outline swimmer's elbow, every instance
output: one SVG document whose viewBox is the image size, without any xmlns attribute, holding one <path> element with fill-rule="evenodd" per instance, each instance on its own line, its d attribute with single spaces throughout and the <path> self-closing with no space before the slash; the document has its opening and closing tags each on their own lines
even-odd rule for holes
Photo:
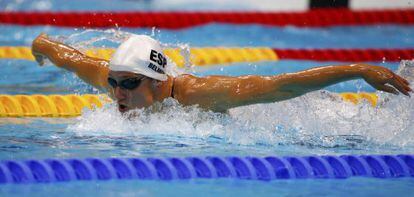
<svg viewBox="0 0 414 197">
<path fill-rule="evenodd" d="M 309 85 L 305 82 L 303 82 L 301 78 L 295 73 L 290 73 L 288 74 L 284 74 L 276 76 L 275 75 L 274 86 L 275 90 L 274 90 L 276 97 L 281 98 L 279 99 L 284 100 L 297 97 L 305 94 L 312 91 L 318 90 L 320 88 Z"/>
</svg>

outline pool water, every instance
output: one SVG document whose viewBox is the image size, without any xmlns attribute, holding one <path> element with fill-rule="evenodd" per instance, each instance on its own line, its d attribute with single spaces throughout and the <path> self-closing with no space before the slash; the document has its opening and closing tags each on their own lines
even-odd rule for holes
<svg viewBox="0 0 414 197">
<path fill-rule="evenodd" d="M 73 196 L 73 194 L 81 196 L 165 196 L 169 195 L 180 196 L 261 196 L 333 196 L 367 196 L 371 195 L 384 196 L 412 196 L 406 191 L 412 191 L 414 184 L 412 180 L 408 179 L 400 179 L 390 180 L 359 178 L 353 178 L 344 180 L 325 180 L 321 179 L 305 180 L 280 180 L 268 182 L 245 180 L 208 180 L 174 181 L 165 182 L 155 181 L 125 181 L 75 182 L 51 184 L 21 185 L 10 185 L 2 186 L 1 191 L 6 193 L 10 196 L 43 196 L 46 194 L 53 196 Z"/>
<path fill-rule="evenodd" d="M 335 92 L 375 91 L 360 79 L 335 85 L 288 101 L 240 107 L 230 110 L 229 115 L 203 111 L 196 107 L 182 107 L 175 100 L 169 99 L 157 106 L 162 110 L 152 114 L 150 109 L 139 110 L 142 116 L 131 120 L 123 119 L 112 104 L 93 111 L 85 110 L 81 117 L 74 118 L 0 118 L 0 159 L 20 160 L 25 159 L 104 157 L 176 157 L 213 155 L 264 156 L 273 155 L 408 154 L 414 153 L 414 103 L 412 98 L 379 93 L 380 105 L 374 109 L 368 102 L 356 105 L 342 101 Z M 187 46 L 191 47 L 224 46 L 290 48 L 411 48 L 414 43 L 414 27 L 390 25 L 321 28 L 271 27 L 256 25 L 242 25 L 209 24 L 204 26 L 178 30 L 131 28 L 109 29 L 76 29 L 40 26 L 28 27 L 9 25 L 0 25 L 0 46 L 30 46 L 32 40 L 43 31 L 82 50 L 89 47 L 116 47 L 119 43 L 116 35 L 124 35 L 128 33 L 146 34 L 158 39 L 168 47 Z M 413 179 L 386 180 L 363 178 L 352 178 L 345 180 L 281 180 L 268 182 L 239 180 L 199 180 L 163 182 L 157 181 L 111 181 L 24 185 L 0 185 L 0 196 L 42 196 L 46 194 L 66 196 L 83 195 L 117 196 L 202 195 L 244 196 L 259 195 L 303 196 L 308 195 L 377 195 L 386 196 L 391 195 L 408 196 L 414 185 Z M 68 72 L 52 66 L 39 67 L 35 62 L 22 60 L 0 59 L 0 94 L 43 94 L 100 93 Z M 192 67 L 179 70 L 200 76 L 213 75 L 271 75 L 297 71 L 323 65 L 346 64 L 342 62 L 322 62 L 283 60 L 276 62 L 241 63 L 228 66 L 218 65 L 206 68 Z M 395 71 L 413 69 L 413 61 L 393 62 L 385 61 L 369 63 L 385 66 Z M 56 2 L 40 1 L 49 5 L 52 10 L 77 10 L 84 9 L 77 0 L 59 7 Z M 33 0 L 22 4 L 5 1 L 5 8 L 13 10 L 26 10 L 37 9 Z M 146 1 L 134 9 L 147 10 L 156 9 Z M 131 4 L 131 1 L 120 1 L 114 9 Z M 106 4 L 98 4 L 97 10 L 111 10 Z M 177 5 L 162 7 L 163 10 L 175 10 Z"/>
</svg>

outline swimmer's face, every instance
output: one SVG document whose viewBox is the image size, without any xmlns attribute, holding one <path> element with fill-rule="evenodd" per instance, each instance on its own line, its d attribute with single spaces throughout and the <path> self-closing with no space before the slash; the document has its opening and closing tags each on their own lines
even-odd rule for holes
<svg viewBox="0 0 414 197">
<path fill-rule="evenodd" d="M 118 110 L 122 113 L 132 109 L 146 107 L 152 105 L 154 101 L 153 91 L 152 89 L 153 79 L 147 77 L 143 75 L 122 71 L 110 71 L 108 78 L 108 85 L 109 85 L 118 105 Z"/>
</svg>

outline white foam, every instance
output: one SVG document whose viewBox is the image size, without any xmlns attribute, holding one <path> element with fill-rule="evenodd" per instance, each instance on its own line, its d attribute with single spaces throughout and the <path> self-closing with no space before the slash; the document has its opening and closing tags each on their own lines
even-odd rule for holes
<svg viewBox="0 0 414 197">
<path fill-rule="evenodd" d="M 218 137 L 229 143 L 242 144 L 306 144 L 314 146 L 334 147 L 341 146 L 395 146 L 399 147 L 414 146 L 414 103 L 412 98 L 379 93 L 380 98 L 378 106 L 374 108 L 367 102 L 357 105 L 342 101 L 338 95 L 324 91 L 318 91 L 290 100 L 276 103 L 264 104 L 259 104 L 231 109 L 228 115 L 203 111 L 195 106 L 185 107 L 179 105 L 174 99 L 167 99 L 164 103 L 156 105 L 149 109 L 134 110 L 139 116 L 132 118 L 121 116 L 114 105 L 108 105 L 101 109 L 86 112 L 78 119 L 78 123 L 71 125 L 68 129 L 80 135 L 111 135 L 120 136 L 157 135 L 166 135 L 181 136 L 193 138 L 201 138 Z M 403 62 L 402 66 L 413 65 L 413 62 Z"/>
<path fill-rule="evenodd" d="M 77 123 L 69 126 L 68 130 L 73 131 L 80 135 L 102 135 L 125 136 L 156 135 L 167 135 L 206 139 L 210 137 L 218 137 L 229 143 L 242 144 L 306 144 L 314 146 L 325 146 L 329 147 L 344 146 L 344 147 L 373 145 L 377 146 L 388 145 L 400 147 L 407 146 L 414 146 L 414 125 L 412 121 L 414 117 L 414 104 L 411 98 L 380 93 L 379 107 L 373 108 L 368 102 L 357 105 L 342 101 L 340 97 L 335 94 L 324 91 L 317 91 L 291 100 L 275 103 L 253 105 L 231 109 L 228 115 L 204 111 L 194 106 L 186 107 L 181 106 L 174 99 L 167 99 L 164 103 L 154 106 L 150 109 L 134 110 L 140 115 L 135 118 L 128 118 L 121 116 L 114 105 L 108 105 L 103 108 L 86 112 L 79 118 Z M 119 44 L 129 34 L 118 30 L 89 30 L 69 37 L 82 49 L 86 49 L 101 40 L 108 40 Z M 184 72 L 190 72 L 193 67 L 190 62 L 189 44 L 177 44 L 164 44 L 165 46 L 179 48 L 185 60 Z M 405 76 L 409 81 L 414 82 L 414 61 L 403 61 L 398 72 Z M 170 59 L 168 73 L 174 76 L 183 72 Z M 86 34 L 96 34 L 93 38 L 82 42 L 76 41 L 78 37 L 82 37 Z M 160 33 L 154 30 L 153 35 Z"/>
</svg>

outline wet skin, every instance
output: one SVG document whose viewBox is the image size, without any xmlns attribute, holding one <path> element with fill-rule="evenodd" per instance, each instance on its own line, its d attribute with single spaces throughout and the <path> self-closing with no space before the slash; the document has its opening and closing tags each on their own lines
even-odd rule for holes
<svg viewBox="0 0 414 197">
<path fill-rule="evenodd" d="M 223 112 L 231 108 L 250 104 L 275 102 L 289 99 L 344 81 L 361 78 L 378 90 L 396 94 L 402 93 L 408 96 L 411 91 L 408 81 L 384 67 L 365 64 L 361 63 L 348 65 L 318 67 L 303 71 L 272 76 L 242 76 L 238 77 L 218 76 L 197 77 L 192 75 L 181 75 L 174 78 L 170 76 L 167 81 L 159 81 L 149 78 L 144 79 L 138 87 L 132 90 L 128 90 L 117 87 L 113 89 L 108 83 L 108 76 L 118 81 L 133 77 L 144 77 L 136 73 L 109 70 L 109 63 L 105 60 L 86 56 L 75 49 L 56 41 L 51 40 L 45 34 L 41 34 L 33 41 L 32 52 L 38 62 L 41 66 L 45 57 L 57 66 L 76 73 L 81 79 L 99 89 L 108 91 L 110 96 L 117 101 L 120 111 L 125 112 L 131 109 L 147 107 L 156 102 L 160 102 L 169 97 L 173 97 L 184 105 L 198 105 L 202 108 L 219 112 Z"/>
<path fill-rule="evenodd" d="M 117 102 L 119 111 L 122 113 L 134 108 L 139 108 L 146 107 L 152 104 L 153 102 L 151 91 L 148 86 L 150 79 L 145 77 L 141 75 L 137 75 L 133 73 L 126 72 L 126 73 L 110 72 L 108 77 L 114 80 L 118 83 L 123 80 L 135 78 L 139 78 L 141 82 L 137 88 L 131 89 L 127 89 L 119 86 L 113 87 L 112 86 L 111 93 Z"/>
<path fill-rule="evenodd" d="M 146 76 L 129 72 L 119 71 L 109 71 L 108 79 L 109 78 L 113 79 L 119 83 L 123 80 L 134 78 L 139 78 L 140 82 L 138 86 L 132 89 L 123 88 L 119 86 L 113 87 L 108 87 L 111 96 L 117 102 L 119 111 L 122 113 L 132 109 L 139 108 L 147 107 L 151 105 L 156 101 L 161 101 L 170 96 L 171 92 L 172 79 L 166 82 L 162 82 L 146 77 Z M 169 94 L 165 94 L 168 92 Z"/>
</svg>

